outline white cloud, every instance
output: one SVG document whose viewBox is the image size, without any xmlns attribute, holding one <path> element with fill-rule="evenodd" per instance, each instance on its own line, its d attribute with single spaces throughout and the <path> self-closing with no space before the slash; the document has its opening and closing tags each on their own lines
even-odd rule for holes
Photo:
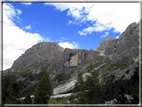
<svg viewBox="0 0 142 107">
<path fill-rule="evenodd" d="M 85 29 L 83 29 L 83 32 L 88 32 L 90 35 L 94 30 L 95 32 L 95 28 L 91 26 L 92 27 L 89 27 Z"/>
<path fill-rule="evenodd" d="M 68 21 L 67 25 L 75 24 L 81 26 L 82 26 L 80 22 L 81 21 L 70 21 L 72 20 Z"/>
<path fill-rule="evenodd" d="M 21 4 L 28 5 L 26 6 L 33 4 L 31 3 L 23 3 Z"/>
<path fill-rule="evenodd" d="M 87 34 L 91 34 L 94 30 L 95 32 L 95 27 L 91 27 L 93 26 L 86 28 L 81 31 L 79 31 L 77 32 L 81 35 L 85 35 L 86 37 Z"/>
<path fill-rule="evenodd" d="M 61 37 L 60 41 L 59 39 L 60 42 L 63 41 L 67 40 L 67 38 Z"/>
<path fill-rule="evenodd" d="M 68 9 L 67 15 L 69 15 L 73 17 L 78 21 L 82 22 L 82 23 L 90 21 L 94 23 L 94 26 L 90 26 L 87 28 L 79 32 L 81 32 L 85 34 L 90 34 L 94 31 L 100 31 L 109 30 L 112 28 L 114 28 L 114 32 L 118 32 L 122 33 L 130 23 L 137 22 L 139 22 L 140 18 L 140 4 L 138 3 L 46 3 L 46 5 L 51 5 L 55 6 L 57 10 L 63 11 Z M 86 32 L 86 33 L 84 32 L 85 30 Z"/>
<path fill-rule="evenodd" d="M 76 24 L 77 24 L 77 22 L 76 22 L 69 20 L 67 24 L 67 25 Z M 80 23 L 78 23 L 78 24 L 79 24 Z"/>
<path fill-rule="evenodd" d="M 100 37 L 103 38 L 107 36 L 108 36 L 109 32 L 105 32 L 105 34 Z"/>
<path fill-rule="evenodd" d="M 81 17 L 79 10 L 75 9 L 70 9 L 70 11 L 68 11 L 67 15 L 73 16 L 74 17 L 78 19 Z"/>
<path fill-rule="evenodd" d="M 49 42 L 51 40 L 48 38 L 44 38 L 43 37 L 42 42 Z"/>
<path fill-rule="evenodd" d="M 79 45 L 75 42 L 70 43 L 68 42 L 60 42 L 59 45 L 64 48 L 77 49 L 79 48 Z"/>
<path fill-rule="evenodd" d="M 22 12 L 21 10 L 17 9 L 16 9 L 18 13 L 19 16 Z"/>
<path fill-rule="evenodd" d="M 72 23 L 71 19 L 67 24 L 68 25 L 72 24 Z"/>
<path fill-rule="evenodd" d="M 31 28 L 31 26 L 29 25 L 25 27 L 25 29 L 30 30 Z"/>
<path fill-rule="evenodd" d="M 63 10 L 70 9 L 71 11 L 78 10 L 76 9 L 80 10 L 84 7 L 81 7 L 85 5 L 85 3 L 45 3 L 45 5 L 52 5 L 56 7 L 56 9 L 60 10 L 61 11 L 65 11 Z"/>
<path fill-rule="evenodd" d="M 117 40 L 119 37 L 120 36 L 116 36 Z"/>
<path fill-rule="evenodd" d="M 83 11 L 83 7 L 88 6 L 88 4 L 86 3 L 45 3 L 45 5 L 51 5 L 55 6 L 57 10 L 63 11 L 69 9 L 67 13 L 67 15 L 71 16 L 76 18 L 76 20 L 81 19 L 83 18 L 82 11 Z M 87 9 L 90 10 L 87 8 L 85 12 L 87 12 Z M 89 5 L 90 7 L 90 4 Z"/>
<path fill-rule="evenodd" d="M 111 23 L 110 26 L 114 28 L 114 32 L 123 32 L 128 25 L 133 22 L 138 22 L 140 19 L 140 4 L 138 3 L 106 3 L 108 4 L 104 3 L 99 3 L 92 7 L 92 8 L 87 17 L 87 18 L 89 18 L 87 19 L 93 21 L 91 20 L 97 21 L 97 22 L 105 25 L 106 24 Z"/>
<path fill-rule="evenodd" d="M 13 6 L 9 4 L 5 4 L 4 2 L 3 9 L 4 7 L 3 18 L 4 19 L 3 22 L 4 24 L 15 25 L 12 21 L 15 16 L 16 16 L 16 12 L 14 11 L 16 11 L 13 7 Z M 10 21 L 10 19 L 11 19 L 11 20 Z"/>
<path fill-rule="evenodd" d="M 17 12 L 17 8 L 16 10 L 12 5 L 5 3 L 3 5 L 3 68 L 4 70 L 10 68 L 12 65 L 14 61 L 15 60 L 29 48 L 32 47 L 32 46 L 40 41 L 44 41 L 45 38 L 43 38 L 39 35 L 41 34 L 35 33 L 31 33 L 23 31 L 23 30 L 16 26 L 14 22 L 12 21 L 16 18 L 19 17 L 19 14 L 15 13 Z"/>
<path fill-rule="evenodd" d="M 110 30 L 112 28 L 110 24 L 102 24 L 97 22 L 94 24 L 94 28 L 96 32 L 100 32 L 106 30 Z"/>
<path fill-rule="evenodd" d="M 94 26 L 89 26 L 89 27 L 82 30 L 83 31 L 79 31 L 77 32 L 81 35 L 85 35 L 86 37 L 87 34 L 91 34 L 93 32 L 99 32 L 107 30 L 110 30 L 112 28 L 108 25 L 110 24 L 103 25 L 99 23 L 95 23 Z"/>
<path fill-rule="evenodd" d="M 79 31 L 77 32 L 81 35 L 85 35 L 86 36 L 88 34 L 83 32 L 83 31 Z"/>
<path fill-rule="evenodd" d="M 75 42 L 73 42 L 73 45 L 75 49 L 79 49 L 79 45 Z"/>
</svg>

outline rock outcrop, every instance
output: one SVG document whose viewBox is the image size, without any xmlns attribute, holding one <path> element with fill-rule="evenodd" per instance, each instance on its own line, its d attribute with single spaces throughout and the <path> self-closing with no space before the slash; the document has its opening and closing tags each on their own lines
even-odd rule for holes
<svg viewBox="0 0 142 107">
<path fill-rule="evenodd" d="M 112 58 L 112 63 L 116 63 L 116 61 L 120 61 L 125 58 L 128 60 L 131 58 L 135 58 L 138 57 L 139 53 L 139 24 L 133 23 L 129 25 L 124 32 L 120 35 L 118 39 L 114 39 L 107 44 L 104 54 L 107 55 L 113 55 Z"/>
<path fill-rule="evenodd" d="M 103 39 L 99 44 L 98 48 L 95 50 L 101 51 L 105 51 L 111 41 L 116 40 L 116 39 L 110 36 L 109 35 L 108 39 Z"/>
<path fill-rule="evenodd" d="M 130 57 L 134 59 L 134 58 L 138 57 L 139 53 L 139 26 L 141 22 L 141 21 L 137 24 L 138 23 L 133 23 L 128 26 L 124 32 L 120 35 L 118 39 L 113 38 L 110 36 L 109 35 L 108 40 L 106 39 L 102 40 L 99 44 L 98 48 L 95 50 L 102 52 L 103 52 L 103 54 L 107 56 L 112 56 L 110 57 L 112 61 L 111 62 L 112 64 L 117 62 L 120 61 L 125 58 L 126 59 L 129 61 Z"/>
<path fill-rule="evenodd" d="M 29 49 L 16 60 L 14 62 L 11 68 L 6 71 L 9 71 L 14 72 L 29 71 L 28 77 L 22 77 L 24 76 L 18 74 L 15 78 L 17 81 L 31 83 L 29 82 L 34 83 L 31 88 L 32 92 L 35 91 L 35 83 L 37 83 L 40 74 L 45 68 L 47 72 L 48 72 L 53 83 L 54 90 L 54 94 L 57 94 L 66 92 L 72 90 L 74 87 L 75 82 L 75 78 L 77 77 L 78 72 L 82 71 L 85 75 L 86 69 L 90 62 L 91 61 L 92 61 L 94 65 L 100 72 L 102 79 L 104 82 L 113 81 L 120 78 L 125 77 L 123 78 L 128 78 L 133 74 L 134 68 L 139 60 L 139 26 L 142 22 L 141 20 L 137 25 L 137 23 L 133 23 L 128 26 L 124 32 L 120 35 L 118 39 L 114 38 L 110 36 L 106 39 L 102 40 L 99 44 L 98 48 L 95 50 L 90 50 L 90 51 L 83 49 L 69 49 L 67 48 L 65 49 L 59 46 L 57 43 L 53 42 L 45 42 L 39 43 L 33 46 Z M 74 78 L 70 81 L 68 81 L 72 78 Z M 31 79 L 26 79 L 28 78 L 33 78 Z"/>
<path fill-rule="evenodd" d="M 37 65 L 36 66 L 40 64 L 42 62 L 46 60 L 51 61 L 56 58 L 56 62 L 59 62 L 62 54 L 64 50 L 63 48 L 59 46 L 56 42 L 42 42 L 44 43 L 40 43 L 33 46 L 29 49 L 21 56 L 15 61 L 14 62 L 10 70 L 14 72 L 14 71 L 17 72 L 25 70 L 27 66 L 28 67 L 33 65 Z"/>
</svg>

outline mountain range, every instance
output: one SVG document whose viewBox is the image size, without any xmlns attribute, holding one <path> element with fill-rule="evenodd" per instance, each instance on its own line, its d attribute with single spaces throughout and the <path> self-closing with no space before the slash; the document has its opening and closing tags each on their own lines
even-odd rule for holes
<svg viewBox="0 0 142 107">
<path fill-rule="evenodd" d="M 25 93 L 30 92 L 30 94 L 33 94 L 35 90 L 40 75 L 44 68 L 48 72 L 53 85 L 54 91 L 53 95 L 54 94 L 65 93 L 71 91 L 74 87 L 75 81 L 77 76 L 79 72 L 83 72 L 84 76 L 86 73 L 86 69 L 90 63 L 92 61 L 94 65 L 99 71 L 103 82 L 106 83 L 111 81 L 112 82 L 116 80 L 121 78 L 125 79 L 125 78 L 129 79 L 131 75 L 133 75 L 134 68 L 136 67 L 139 60 L 140 41 L 139 39 L 141 35 L 140 36 L 140 31 L 142 31 L 142 28 L 139 26 L 142 24 L 142 20 L 141 19 L 137 25 L 137 23 L 133 23 L 129 25 L 126 29 L 119 37 L 120 38 L 114 38 L 110 36 L 106 39 L 102 40 L 99 44 L 98 48 L 95 50 L 90 49 L 89 51 L 84 49 L 71 49 L 65 48 L 65 49 L 60 46 L 55 42 L 45 42 L 39 43 L 26 50 L 24 54 L 22 54 L 19 58 L 15 60 L 11 68 L 7 69 L 8 70 L 3 71 L 3 76 L 4 76 L 10 72 L 12 76 L 11 75 L 12 80 L 20 81 L 21 89 L 20 95 L 21 97 L 25 95 Z"/>
</svg>

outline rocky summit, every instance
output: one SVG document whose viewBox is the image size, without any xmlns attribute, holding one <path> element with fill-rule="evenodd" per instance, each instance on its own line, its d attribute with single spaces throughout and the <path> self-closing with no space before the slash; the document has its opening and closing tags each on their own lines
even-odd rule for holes
<svg viewBox="0 0 142 107">
<path fill-rule="evenodd" d="M 67 48 L 65 49 L 61 47 L 55 42 L 45 42 L 39 43 L 26 50 L 24 54 L 23 54 L 16 60 L 14 62 L 11 68 L 2 72 L 5 75 L 9 72 L 14 75 L 12 76 L 13 80 L 20 81 L 21 86 L 21 90 L 20 95 L 24 97 L 24 93 L 29 92 L 30 92 L 32 95 L 35 90 L 36 84 L 39 80 L 39 76 L 43 70 L 44 68 L 49 74 L 50 78 L 51 78 L 54 89 L 54 94 L 64 93 L 69 91 L 73 89 L 74 88 L 75 80 L 78 74 L 78 72 L 82 72 L 86 75 L 86 69 L 91 61 L 92 61 L 94 65 L 100 72 L 101 77 L 104 82 L 105 83 L 116 80 L 120 78 L 129 78 L 133 74 L 134 68 L 137 64 L 139 61 L 139 38 L 140 30 L 142 31 L 142 29 L 140 29 L 139 30 L 141 22 L 142 23 L 142 19 L 137 25 L 137 23 L 133 23 L 129 25 L 123 33 L 117 39 L 110 36 L 106 39 L 102 40 L 99 44 L 98 48 L 96 50 L 92 50 L 92 48 L 90 51 L 83 49 L 69 49 Z"/>
<path fill-rule="evenodd" d="M 29 66 L 34 66 L 38 65 L 42 62 L 46 60 L 51 61 L 53 61 L 56 57 L 56 62 L 60 62 L 59 61 L 64 50 L 63 48 L 59 46 L 56 42 L 42 42 L 44 43 L 40 43 L 33 46 L 29 49 L 23 54 L 15 61 L 14 62 L 11 68 L 11 71 L 15 72 L 13 71 L 19 72 L 25 70 L 27 68 L 29 68 Z"/>
</svg>

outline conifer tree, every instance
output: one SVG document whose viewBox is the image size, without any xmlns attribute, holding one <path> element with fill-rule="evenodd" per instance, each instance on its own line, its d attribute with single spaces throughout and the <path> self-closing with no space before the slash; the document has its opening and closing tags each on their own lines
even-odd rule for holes
<svg viewBox="0 0 142 107">
<path fill-rule="evenodd" d="M 23 104 L 32 104 L 32 100 L 30 96 L 30 92 L 29 94 L 28 92 L 23 102 Z"/>
<path fill-rule="evenodd" d="M 82 73 L 79 73 L 78 76 L 77 81 L 75 85 L 75 89 L 74 87 L 76 93 L 70 97 L 71 101 L 71 103 L 87 104 L 91 104 L 91 103 L 93 104 L 102 103 L 102 85 L 100 81 L 100 76 L 98 71 L 96 70 L 95 69 L 95 68 L 92 62 L 90 62 L 90 64 L 87 68 L 87 72 L 88 74 L 86 75 L 86 79 L 87 80 L 83 81 L 83 77 Z M 73 100 L 76 98 L 77 98 L 77 101 Z"/>
<path fill-rule="evenodd" d="M 100 76 L 98 71 L 96 70 L 95 69 L 95 68 L 92 62 L 91 62 L 87 69 L 87 72 L 90 74 L 86 76 L 86 85 L 88 89 L 86 90 L 88 90 L 86 98 L 87 96 L 88 98 L 87 97 L 88 101 L 87 102 L 91 104 L 98 104 L 102 103 L 102 94 L 103 92 L 102 87 L 102 83 L 100 81 Z"/>
<path fill-rule="evenodd" d="M 84 73 L 80 72 L 78 74 L 77 80 L 75 84 L 75 87 L 73 91 L 75 94 L 72 94 L 71 98 L 70 96 L 70 102 L 73 103 L 85 104 L 86 102 L 85 93 L 84 92 L 86 88 L 85 83 L 83 79 L 83 74 Z M 78 100 L 73 100 L 76 98 Z"/>
<path fill-rule="evenodd" d="M 132 96 L 131 103 L 134 104 L 138 104 L 139 102 L 139 66 L 135 68 L 134 75 L 131 76 L 132 84 L 133 85 L 132 89 L 131 98 Z"/>
<path fill-rule="evenodd" d="M 10 100 L 10 104 L 17 104 L 21 103 L 19 97 L 20 87 L 19 82 L 15 81 L 13 81 L 12 83 L 11 81 L 10 87 L 10 91 L 9 96 Z"/>
<path fill-rule="evenodd" d="M 134 75 L 132 75 L 130 81 L 131 79 L 132 87 L 131 86 L 132 90 L 130 94 L 130 98 L 131 97 L 129 101 L 125 96 L 125 92 L 126 92 L 124 88 L 124 87 L 123 85 L 120 89 L 122 90 L 119 92 L 120 95 L 116 97 L 116 100 L 118 100 L 114 102 L 117 104 L 138 104 L 139 102 L 139 67 L 136 67 L 134 73 Z"/>
<path fill-rule="evenodd" d="M 53 92 L 53 88 L 48 74 L 47 71 L 44 70 L 42 76 L 39 81 L 37 85 L 36 91 L 35 94 L 34 103 L 37 104 L 47 104 L 49 99 Z"/>
<path fill-rule="evenodd" d="M 9 73 L 6 77 L 6 81 L 3 83 L 2 90 L 2 103 L 5 104 L 9 102 L 9 97 L 10 89 L 9 91 L 10 85 L 10 75 Z"/>
<path fill-rule="evenodd" d="M 121 94 L 116 97 L 116 101 L 113 101 L 117 104 L 129 104 L 129 101 L 125 95 L 125 93 L 124 89 L 125 91 L 124 87 L 121 87 L 121 91 L 119 93 Z"/>
<path fill-rule="evenodd" d="M 83 73 L 81 72 L 79 72 L 76 83 L 75 84 L 74 92 L 76 92 L 83 91 L 85 87 L 85 82 L 83 80 Z"/>
</svg>

